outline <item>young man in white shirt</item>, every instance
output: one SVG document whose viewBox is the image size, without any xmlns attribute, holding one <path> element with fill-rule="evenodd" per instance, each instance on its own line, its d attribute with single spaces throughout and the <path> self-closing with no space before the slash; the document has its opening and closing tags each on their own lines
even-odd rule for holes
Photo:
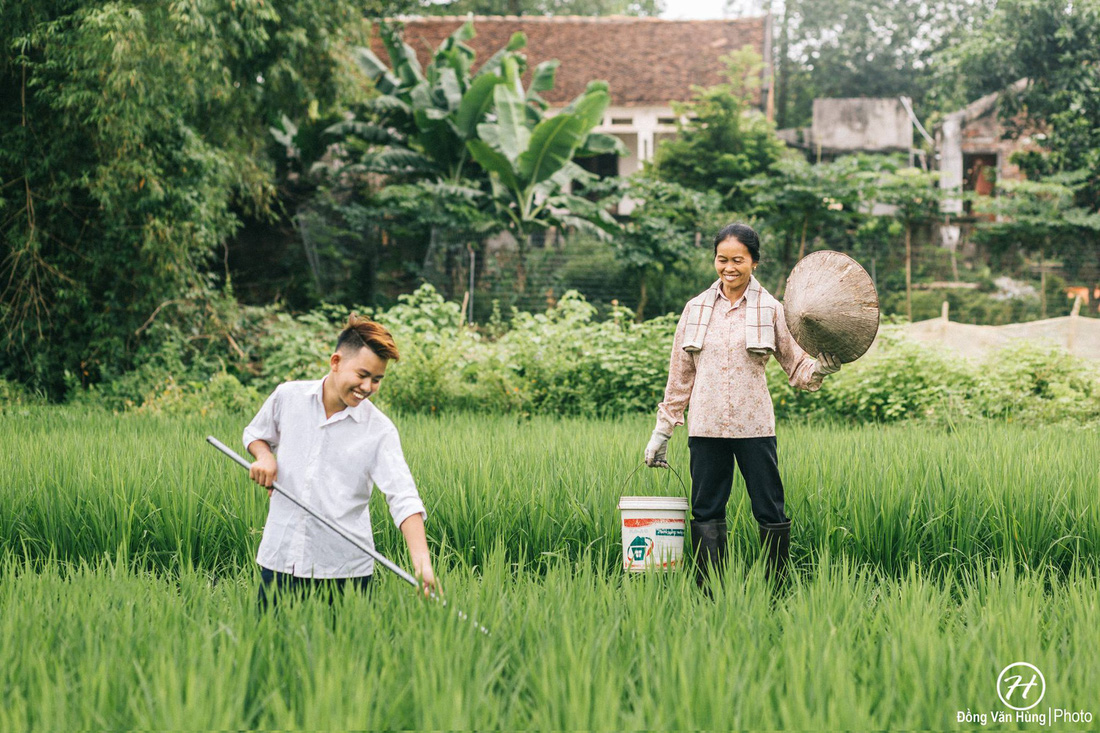
<svg viewBox="0 0 1100 733">
<path fill-rule="evenodd" d="M 269 490 L 270 507 L 257 557 L 262 577 L 259 600 L 265 609 L 273 592 L 322 584 L 331 592 L 350 582 L 361 588 L 368 586 L 374 567 L 374 560 L 281 494 L 270 490 L 274 481 L 300 502 L 366 547 L 374 547 L 368 504 L 374 485 L 384 493 L 392 518 L 405 538 L 415 575 L 420 579 L 427 594 L 436 584 L 425 536 L 424 521 L 426 513 L 408 467 L 393 423 L 368 400 L 378 389 L 390 361 L 400 358 L 392 336 L 385 328 L 369 319 L 352 315 L 341 332 L 330 360 L 330 371 L 322 380 L 289 382 L 279 385 L 244 431 L 243 442 L 256 461 L 250 467 L 250 478 Z"/>
</svg>

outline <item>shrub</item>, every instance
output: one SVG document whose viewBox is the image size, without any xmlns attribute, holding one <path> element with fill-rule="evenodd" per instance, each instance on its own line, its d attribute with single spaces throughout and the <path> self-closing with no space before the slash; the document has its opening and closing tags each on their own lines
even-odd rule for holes
<svg viewBox="0 0 1100 733">
<path fill-rule="evenodd" d="M 377 401 L 383 408 L 417 413 L 464 412 L 598 416 L 654 411 L 663 394 L 677 316 L 669 315 L 636 324 L 629 309 L 613 306 L 605 319 L 579 294 L 571 290 L 543 314 L 513 312 L 510 322 L 497 317 L 481 331 L 463 324 L 461 306 L 447 301 L 428 284 L 384 311 L 357 310 L 377 319 L 394 333 L 402 357 L 390 367 Z M 778 419 L 838 419 L 855 423 L 882 423 L 912 420 L 952 423 L 962 420 L 988 418 L 1037 423 L 1100 424 L 1100 368 L 1055 349 L 1025 344 L 1013 345 L 978 365 L 906 338 L 899 327 L 885 323 L 874 351 L 827 379 L 815 394 L 791 389 L 778 363 L 770 361 L 766 375 Z M 351 309 L 340 306 L 326 306 L 300 316 L 272 312 L 241 345 L 255 360 L 256 374 L 237 375 L 219 368 L 207 379 L 195 367 L 208 361 L 190 360 L 170 338 L 138 368 L 100 391 L 78 392 L 86 402 L 164 414 L 253 411 L 265 394 L 287 379 L 317 379 L 325 373 L 336 335 Z M 0 397 L 14 393 L 11 385 L 0 381 Z M 32 399 L 25 395 L 6 399 L 12 405 Z"/>
<path fill-rule="evenodd" d="M 223 413 L 236 414 L 257 411 L 264 398 L 256 388 L 244 385 L 235 377 L 223 372 L 203 381 L 178 382 L 170 376 L 156 389 L 144 395 L 139 405 L 131 405 L 138 413 L 147 414 L 212 416 Z"/>
<path fill-rule="evenodd" d="M 0 378 L 0 413 L 32 405 L 44 404 L 45 400 L 38 395 L 32 393 L 19 384 Z"/>
</svg>

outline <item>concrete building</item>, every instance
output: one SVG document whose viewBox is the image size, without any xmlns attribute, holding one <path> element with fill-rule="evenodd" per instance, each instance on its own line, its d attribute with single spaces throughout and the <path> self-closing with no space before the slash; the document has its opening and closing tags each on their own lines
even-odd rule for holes
<svg viewBox="0 0 1100 733">
<path fill-rule="evenodd" d="M 992 195 L 997 180 L 1012 180 L 1022 178 L 1021 170 L 1010 161 L 1011 155 L 1019 150 L 1038 149 L 1029 136 L 1013 139 L 1004 139 L 1005 130 L 999 116 L 1000 101 L 1004 92 L 995 92 L 981 98 L 960 110 L 949 114 L 934 128 L 937 151 L 939 155 L 940 187 L 947 191 L 968 191 L 980 195 Z M 957 216 L 967 214 L 962 198 L 945 200 L 943 211 Z M 1028 82 L 1025 78 L 1012 84 L 1006 92 L 1020 92 Z"/>
<path fill-rule="evenodd" d="M 901 98 L 821 98 L 813 100 L 811 127 L 778 130 L 777 135 L 790 145 L 803 149 L 811 162 L 827 161 L 843 155 L 858 153 L 885 153 L 900 152 L 914 155 L 913 136 L 914 119 L 906 102 Z"/>
<path fill-rule="evenodd" d="M 1021 91 L 1027 85 L 1027 79 L 1021 79 L 1002 92 L 991 93 L 946 116 L 934 129 L 941 189 L 948 192 L 967 192 L 979 196 L 993 196 L 997 180 L 1017 180 L 1023 177 L 1019 167 L 1012 163 L 1011 157 L 1014 152 L 1040 149 L 1028 134 L 1015 139 L 1005 139 L 1005 128 L 1000 118 L 1000 104 L 1003 94 Z M 961 241 L 968 241 L 967 232 L 974 226 L 975 217 L 971 216 L 970 205 L 961 198 L 945 198 L 941 207 L 943 212 L 951 216 L 951 222 L 939 226 L 941 245 L 955 251 Z"/>
</svg>

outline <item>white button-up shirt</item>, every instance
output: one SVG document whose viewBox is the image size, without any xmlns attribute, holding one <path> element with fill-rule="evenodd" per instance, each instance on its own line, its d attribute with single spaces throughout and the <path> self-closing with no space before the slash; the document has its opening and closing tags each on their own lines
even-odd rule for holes
<svg viewBox="0 0 1100 733">
<path fill-rule="evenodd" d="M 393 520 L 398 526 L 412 514 L 427 515 L 402 452 L 397 430 L 391 421 L 368 400 L 327 417 L 322 400 L 323 380 L 287 382 L 277 387 L 242 434 L 245 447 L 258 439 L 267 442 L 277 454 L 277 482 L 290 495 L 364 546 L 374 548 L 368 504 L 374 485 L 384 493 Z M 374 560 L 301 509 L 277 491 L 271 497 L 269 511 L 257 557 L 259 566 L 300 577 L 333 578 L 366 576 L 373 572 Z"/>
</svg>

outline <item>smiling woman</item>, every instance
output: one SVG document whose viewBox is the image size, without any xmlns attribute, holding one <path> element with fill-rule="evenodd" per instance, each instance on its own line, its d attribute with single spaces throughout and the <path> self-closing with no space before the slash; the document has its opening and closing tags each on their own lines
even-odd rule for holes
<svg viewBox="0 0 1100 733">
<path fill-rule="evenodd" d="M 761 254 L 758 234 L 746 224 L 736 223 L 724 227 L 714 238 L 714 267 L 720 279 L 686 305 L 675 335 L 664 399 L 659 406 L 657 422 L 644 457 L 650 467 L 667 467 L 664 450 L 675 426 L 683 423 L 688 402 L 694 407 L 689 425 L 690 468 L 692 479 L 692 549 L 696 557 L 697 583 L 702 586 L 709 571 L 725 563 L 727 541 L 726 507 L 732 490 L 734 464 L 738 466 L 744 478 L 771 574 L 780 580 L 788 558 L 791 520 L 785 514 L 783 485 L 778 470 L 774 412 L 765 374 L 765 364 L 774 354 L 794 387 L 815 392 L 821 385 L 824 376 L 840 368 L 834 357 L 822 353 L 815 362 L 794 340 L 786 326 L 782 305 L 763 289 L 753 275 Z"/>
</svg>

